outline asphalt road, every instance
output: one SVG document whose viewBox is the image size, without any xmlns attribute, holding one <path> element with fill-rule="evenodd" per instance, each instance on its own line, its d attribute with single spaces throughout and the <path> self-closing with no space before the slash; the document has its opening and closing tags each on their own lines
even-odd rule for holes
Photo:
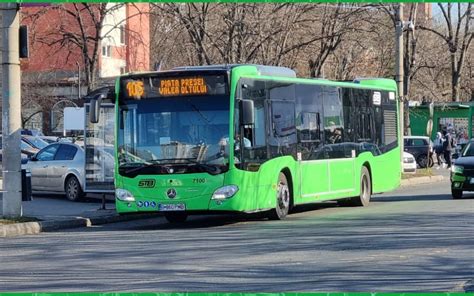
<svg viewBox="0 0 474 296">
<path fill-rule="evenodd" d="M 303 208 L 284 221 L 268 221 L 255 217 L 226 216 L 194 217 L 183 226 L 169 226 L 161 218 L 105 225 L 100 227 L 12 238 L 0 238 L 0 291 L 155 291 L 212 292 L 343 291 L 397 292 L 406 291 L 474 291 L 474 194 L 462 200 L 451 200 L 447 183 L 404 188 L 392 193 L 374 196 L 369 208 L 344 208 L 329 204 Z"/>
</svg>

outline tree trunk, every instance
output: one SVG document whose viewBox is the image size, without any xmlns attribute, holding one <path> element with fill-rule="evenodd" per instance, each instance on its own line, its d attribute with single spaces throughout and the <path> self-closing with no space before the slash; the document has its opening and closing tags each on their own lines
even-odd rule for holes
<svg viewBox="0 0 474 296">
<path fill-rule="evenodd" d="M 459 74 L 456 68 L 456 54 L 455 52 L 451 52 L 451 69 L 452 73 L 451 78 L 451 87 L 452 91 L 451 95 L 452 95 L 451 99 L 454 103 L 459 101 L 459 85 L 458 87 Z"/>
</svg>

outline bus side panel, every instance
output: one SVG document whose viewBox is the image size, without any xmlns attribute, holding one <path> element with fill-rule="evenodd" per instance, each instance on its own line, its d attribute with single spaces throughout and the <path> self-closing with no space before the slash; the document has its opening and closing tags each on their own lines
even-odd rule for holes
<svg viewBox="0 0 474 296">
<path fill-rule="evenodd" d="M 295 199 L 295 203 L 305 203 L 317 200 L 321 198 L 321 193 L 328 193 L 330 189 L 329 186 L 329 164 L 327 158 L 322 160 L 318 160 L 302 161 L 299 164 L 299 178 L 300 182 L 301 194 L 300 198 Z"/>
<path fill-rule="evenodd" d="M 398 147 L 381 155 L 375 156 L 370 153 L 363 153 L 357 158 L 356 165 L 359 169 L 357 171 L 359 177 L 361 172 L 360 169 L 364 163 L 369 163 L 372 182 L 372 193 L 379 193 L 394 190 L 400 185 L 401 168 L 400 157 L 400 150 Z M 360 190 L 359 185 L 357 182 L 356 187 L 358 194 Z"/>
<path fill-rule="evenodd" d="M 336 194 L 347 194 L 357 187 L 356 182 L 357 178 L 355 178 L 356 173 L 355 162 L 354 158 L 342 158 L 340 159 L 330 159 L 329 162 L 330 190 Z"/>
</svg>

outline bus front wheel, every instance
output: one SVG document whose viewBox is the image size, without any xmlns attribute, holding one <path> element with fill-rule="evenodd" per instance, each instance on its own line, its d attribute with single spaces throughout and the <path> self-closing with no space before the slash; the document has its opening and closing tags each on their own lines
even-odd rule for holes
<svg viewBox="0 0 474 296">
<path fill-rule="evenodd" d="M 463 191 L 458 189 L 451 189 L 453 199 L 461 199 L 463 195 Z"/>
<path fill-rule="evenodd" d="M 281 220 L 285 218 L 288 214 L 290 206 L 291 198 L 290 191 L 286 175 L 282 172 L 280 172 L 278 180 L 276 196 L 276 205 L 274 209 L 270 213 L 269 218 L 273 220 Z"/>
<path fill-rule="evenodd" d="M 371 197 L 371 179 L 370 174 L 367 168 L 368 167 L 363 166 L 361 170 L 360 185 L 360 192 L 359 196 L 352 197 L 350 200 L 351 205 L 354 206 L 364 206 L 364 207 L 369 205 Z"/>
</svg>

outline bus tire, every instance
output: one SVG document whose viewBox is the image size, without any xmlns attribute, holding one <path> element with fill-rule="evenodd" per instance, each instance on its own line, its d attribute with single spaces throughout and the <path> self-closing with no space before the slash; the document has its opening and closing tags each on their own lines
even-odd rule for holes
<svg viewBox="0 0 474 296">
<path fill-rule="evenodd" d="M 278 180 L 276 198 L 276 204 L 275 208 L 270 211 L 269 216 L 270 220 L 280 220 L 285 219 L 288 214 L 290 208 L 291 200 L 291 195 L 286 175 L 280 171 Z"/>
<path fill-rule="evenodd" d="M 171 213 L 165 213 L 164 216 L 166 220 L 170 223 L 182 223 L 186 221 L 188 217 L 187 213 L 183 212 L 175 212 Z"/>
<path fill-rule="evenodd" d="M 356 196 L 350 199 L 351 205 L 354 206 L 364 206 L 364 207 L 369 205 L 371 196 L 371 179 L 370 174 L 367 168 L 368 167 L 362 166 L 361 172 L 360 183 L 360 192 L 359 196 Z"/>
<path fill-rule="evenodd" d="M 458 189 L 451 189 L 452 197 L 454 199 L 461 199 L 463 195 L 463 191 Z"/>
</svg>

